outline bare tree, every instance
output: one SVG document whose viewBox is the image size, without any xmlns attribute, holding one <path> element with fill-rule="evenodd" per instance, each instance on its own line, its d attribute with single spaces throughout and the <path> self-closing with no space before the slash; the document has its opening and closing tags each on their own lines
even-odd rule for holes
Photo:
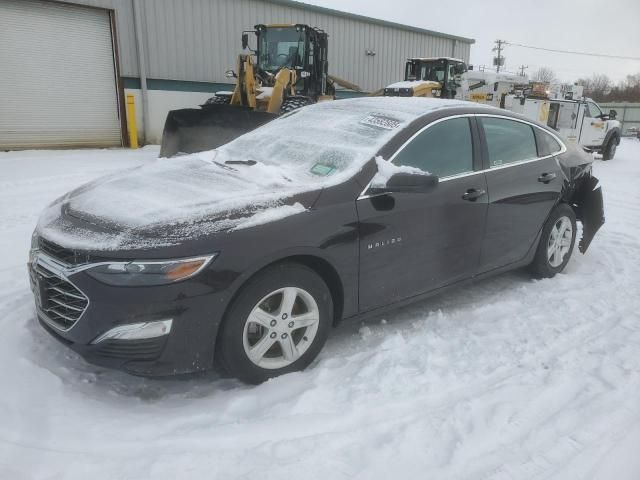
<svg viewBox="0 0 640 480">
<path fill-rule="evenodd" d="M 584 94 L 598 101 L 603 101 L 608 94 L 612 91 L 613 83 L 607 75 L 603 74 L 594 74 L 588 78 L 581 78 L 576 82 L 584 87 Z"/>
<path fill-rule="evenodd" d="M 617 101 L 640 102 L 640 73 L 633 75 L 627 75 L 626 80 L 621 81 L 615 86 L 606 75 L 599 74 L 595 74 L 588 78 L 584 78 L 578 79 L 576 83 L 583 86 L 585 95 L 592 97 L 597 101 Z"/>
<path fill-rule="evenodd" d="M 536 71 L 532 74 L 532 80 L 545 83 L 550 84 L 555 82 L 557 78 L 554 71 L 548 67 L 541 67 Z"/>
</svg>

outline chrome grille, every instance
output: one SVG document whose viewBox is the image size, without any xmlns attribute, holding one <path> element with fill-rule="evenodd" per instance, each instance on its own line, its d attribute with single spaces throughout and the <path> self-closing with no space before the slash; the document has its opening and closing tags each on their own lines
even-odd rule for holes
<svg viewBox="0 0 640 480">
<path fill-rule="evenodd" d="M 87 253 L 82 251 L 65 248 L 58 245 L 41 237 L 38 239 L 38 249 L 44 253 L 57 260 L 69 265 L 77 265 L 89 263 L 91 259 Z"/>
<path fill-rule="evenodd" d="M 57 327 L 66 330 L 72 327 L 85 311 L 89 302 L 87 297 L 71 283 L 40 264 L 33 264 L 31 270 L 31 280 L 32 288 L 36 297 L 36 302 L 40 311 Z"/>
</svg>

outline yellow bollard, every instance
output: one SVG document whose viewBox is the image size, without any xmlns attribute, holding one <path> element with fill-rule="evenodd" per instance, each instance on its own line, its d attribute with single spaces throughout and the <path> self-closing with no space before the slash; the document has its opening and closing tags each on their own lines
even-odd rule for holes
<svg viewBox="0 0 640 480">
<path fill-rule="evenodd" d="M 136 121 L 135 106 L 135 100 L 133 94 L 127 94 L 127 125 L 129 138 L 130 148 L 132 149 L 136 149 L 139 147 Z"/>
</svg>

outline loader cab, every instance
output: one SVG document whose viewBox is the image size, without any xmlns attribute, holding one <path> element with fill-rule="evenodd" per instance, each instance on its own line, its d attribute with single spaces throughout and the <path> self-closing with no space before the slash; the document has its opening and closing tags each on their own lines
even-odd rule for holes
<svg viewBox="0 0 640 480">
<path fill-rule="evenodd" d="M 442 88 L 440 96 L 443 98 L 454 98 L 460 85 L 461 77 L 467 70 L 467 66 L 462 60 L 444 57 L 436 58 L 411 58 L 407 60 L 405 67 L 405 81 L 414 81 L 418 80 L 435 81 L 441 84 Z"/>
<path fill-rule="evenodd" d="M 332 94 L 327 83 L 328 64 L 327 59 L 327 50 L 328 36 L 326 32 L 303 24 L 283 25 L 264 25 L 260 24 L 255 26 L 255 34 L 257 38 L 256 61 L 258 71 L 274 76 L 280 69 L 287 68 L 296 71 L 298 81 L 295 86 L 296 94 L 314 98 L 323 95 Z M 245 41 L 243 37 L 243 46 L 245 46 Z"/>
</svg>

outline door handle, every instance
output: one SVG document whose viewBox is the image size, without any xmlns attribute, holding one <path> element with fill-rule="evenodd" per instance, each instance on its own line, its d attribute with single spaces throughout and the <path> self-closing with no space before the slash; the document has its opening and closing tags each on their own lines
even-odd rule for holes
<svg viewBox="0 0 640 480">
<path fill-rule="evenodd" d="M 554 173 L 543 173 L 538 177 L 538 181 L 542 183 L 547 184 L 557 177 L 555 176 L 558 176 Z"/>
<path fill-rule="evenodd" d="M 476 200 L 486 194 L 486 191 L 480 189 L 470 188 L 461 197 L 463 200 L 475 202 Z"/>
</svg>

